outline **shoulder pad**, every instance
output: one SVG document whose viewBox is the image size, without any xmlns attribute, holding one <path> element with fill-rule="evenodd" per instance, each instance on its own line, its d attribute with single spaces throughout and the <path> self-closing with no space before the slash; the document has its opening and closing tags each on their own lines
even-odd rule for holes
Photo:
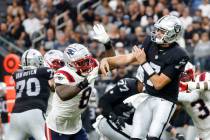
<svg viewBox="0 0 210 140">
<path fill-rule="evenodd" d="M 54 76 L 55 83 L 59 84 L 70 85 L 70 84 L 75 82 L 75 80 L 71 73 L 66 70 L 66 68 L 60 68 L 62 69 L 58 69 Z"/>
</svg>

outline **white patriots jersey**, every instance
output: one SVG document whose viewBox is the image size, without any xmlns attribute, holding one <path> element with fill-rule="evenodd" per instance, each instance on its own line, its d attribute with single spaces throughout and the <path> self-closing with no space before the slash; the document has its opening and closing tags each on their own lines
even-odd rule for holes
<svg viewBox="0 0 210 140">
<path fill-rule="evenodd" d="M 93 88 L 95 80 L 91 80 L 90 85 L 86 88 L 84 89 L 78 94 L 74 97 L 73 98 L 66 101 L 62 101 L 56 93 L 54 94 L 52 102 L 52 108 L 46 120 L 47 126 L 49 128 L 56 132 L 64 134 L 74 134 L 78 132 L 82 127 L 81 114 L 84 110 L 88 104 L 89 98 Z M 84 80 L 84 77 L 83 77 L 79 75 L 73 70 L 66 66 L 57 71 L 54 76 L 54 80 L 56 84 L 68 85 L 75 86 L 79 83 Z M 90 77 L 97 76 L 98 72 L 98 64 L 90 73 L 88 77 L 86 78 Z"/>
<path fill-rule="evenodd" d="M 195 126 L 201 131 L 203 131 L 209 129 L 210 131 L 210 91 L 204 91 L 194 90 L 195 93 L 194 92 L 191 97 L 191 94 L 192 93 L 179 93 L 179 100 L 183 100 L 180 98 L 180 94 L 187 94 L 184 96 L 188 96 L 189 97 L 189 101 L 182 101 L 184 107 L 188 113 L 191 117 L 193 121 Z M 196 77 L 196 81 L 204 81 L 205 75 L 201 74 L 203 75 L 198 75 L 198 77 Z M 195 94 L 197 92 L 197 95 Z"/>
</svg>

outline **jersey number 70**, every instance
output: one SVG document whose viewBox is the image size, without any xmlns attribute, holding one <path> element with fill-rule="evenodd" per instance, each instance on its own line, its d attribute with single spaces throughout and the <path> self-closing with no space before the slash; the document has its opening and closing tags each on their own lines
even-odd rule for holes
<svg viewBox="0 0 210 140">
<path fill-rule="evenodd" d="M 16 98 L 21 98 L 22 96 L 22 94 L 25 88 L 26 94 L 28 96 L 35 96 L 39 95 L 41 87 L 40 89 L 40 83 L 38 79 L 36 78 L 31 78 L 27 80 L 22 80 L 17 82 L 16 85 L 17 94 L 16 92 Z M 33 87 L 35 88 L 32 88 Z"/>
</svg>

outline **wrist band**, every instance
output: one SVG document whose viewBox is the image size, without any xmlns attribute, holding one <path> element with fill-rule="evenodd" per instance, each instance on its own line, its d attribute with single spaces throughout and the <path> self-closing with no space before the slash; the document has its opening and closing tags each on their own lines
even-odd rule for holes
<svg viewBox="0 0 210 140">
<path fill-rule="evenodd" d="M 146 62 L 141 65 L 144 70 L 148 75 L 150 77 L 155 74 L 155 72 L 148 62 Z"/>
<path fill-rule="evenodd" d="M 110 39 L 108 42 L 104 44 L 106 50 L 110 50 L 112 48 L 111 41 Z"/>
</svg>

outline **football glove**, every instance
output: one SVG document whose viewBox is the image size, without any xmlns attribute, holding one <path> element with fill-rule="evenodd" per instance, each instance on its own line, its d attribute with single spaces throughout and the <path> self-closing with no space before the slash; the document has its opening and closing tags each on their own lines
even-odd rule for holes
<svg viewBox="0 0 210 140">
<path fill-rule="evenodd" d="M 118 111 L 123 112 L 122 115 L 124 117 L 127 119 L 129 119 L 130 115 L 134 113 L 135 110 L 133 106 L 131 106 L 133 105 L 128 103 L 125 103 L 118 105 L 117 108 Z"/>
<path fill-rule="evenodd" d="M 110 41 L 110 38 L 106 32 L 102 24 L 96 24 L 96 26 L 95 24 L 93 28 L 94 34 L 93 39 L 94 39 L 104 44 L 105 44 Z"/>
<path fill-rule="evenodd" d="M 125 127 L 125 118 L 121 116 L 117 116 L 115 113 L 111 112 L 110 111 L 109 118 L 110 120 L 115 123 L 115 124 L 119 130 L 122 130 L 122 127 L 126 128 Z"/>
</svg>

